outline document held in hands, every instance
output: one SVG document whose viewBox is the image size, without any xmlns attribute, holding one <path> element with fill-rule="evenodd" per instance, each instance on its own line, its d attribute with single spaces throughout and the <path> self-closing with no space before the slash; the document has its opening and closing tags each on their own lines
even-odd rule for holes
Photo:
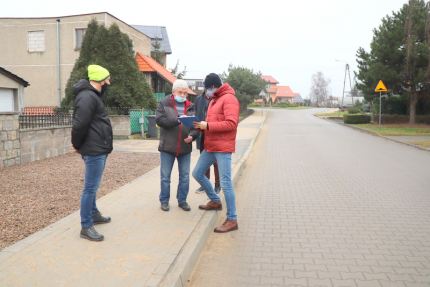
<svg viewBox="0 0 430 287">
<path fill-rule="evenodd" d="M 199 121 L 197 117 L 195 116 L 181 116 L 177 118 L 179 119 L 179 121 L 184 125 L 190 128 L 193 127 L 193 122 L 195 122 Z"/>
</svg>

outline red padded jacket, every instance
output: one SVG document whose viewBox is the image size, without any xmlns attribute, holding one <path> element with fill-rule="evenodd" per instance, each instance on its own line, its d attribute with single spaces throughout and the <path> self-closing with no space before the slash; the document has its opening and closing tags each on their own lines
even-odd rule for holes
<svg viewBox="0 0 430 287">
<path fill-rule="evenodd" d="M 229 152 L 231 153 L 235 151 L 235 146 L 240 107 L 239 102 L 235 96 L 235 91 L 228 83 L 224 83 L 215 93 L 212 100 L 210 101 L 207 113 L 206 120 L 208 123 L 208 128 L 205 132 L 205 140 L 204 142 L 205 150 L 209 152 Z"/>
</svg>

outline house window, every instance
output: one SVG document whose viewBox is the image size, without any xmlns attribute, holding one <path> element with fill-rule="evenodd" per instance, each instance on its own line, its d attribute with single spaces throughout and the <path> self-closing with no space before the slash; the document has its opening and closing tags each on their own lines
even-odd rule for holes
<svg viewBox="0 0 430 287">
<path fill-rule="evenodd" d="M 13 89 L 10 89 L 0 88 L 0 112 L 12 112 L 16 111 L 16 97 Z"/>
<path fill-rule="evenodd" d="M 28 52 L 44 52 L 45 50 L 45 33 L 42 29 L 42 31 L 29 31 L 28 34 Z"/>
<path fill-rule="evenodd" d="M 81 49 L 83 40 L 86 30 L 86 28 L 79 28 L 75 29 L 75 49 L 77 50 Z"/>
</svg>

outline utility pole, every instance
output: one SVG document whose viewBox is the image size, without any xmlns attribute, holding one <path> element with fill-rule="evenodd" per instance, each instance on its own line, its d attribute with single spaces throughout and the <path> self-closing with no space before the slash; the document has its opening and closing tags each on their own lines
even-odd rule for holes
<svg viewBox="0 0 430 287">
<path fill-rule="evenodd" d="M 348 76 L 350 89 L 350 93 L 352 96 L 352 105 L 354 105 L 353 96 L 351 92 L 352 88 L 351 81 L 350 70 L 349 65 L 347 62 L 345 65 L 345 70 L 344 81 L 342 97 L 342 107 L 344 104 L 345 91 L 346 81 L 347 74 Z"/>
<path fill-rule="evenodd" d="M 342 98 L 341 107 L 345 106 L 344 105 L 345 92 L 346 84 L 347 75 L 348 75 L 350 92 L 351 93 L 352 88 L 350 72 L 350 67 L 348 63 L 344 61 L 339 60 L 335 60 L 335 61 L 340 62 L 344 62 L 345 64 L 344 80 L 343 87 Z M 354 104 L 353 101 L 353 97 L 352 100 L 352 104 Z"/>
</svg>

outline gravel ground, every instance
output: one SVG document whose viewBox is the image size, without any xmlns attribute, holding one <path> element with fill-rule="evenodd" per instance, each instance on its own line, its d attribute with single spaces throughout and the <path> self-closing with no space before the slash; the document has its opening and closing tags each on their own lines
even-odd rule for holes
<svg viewBox="0 0 430 287">
<path fill-rule="evenodd" d="M 83 183 L 84 164 L 80 156 L 76 153 L 70 153 L 62 156 L 34 162 L 28 164 L 0 169 L 0 250 L 53 223 L 79 209 L 80 199 Z M 98 192 L 98 198 L 116 189 L 130 181 L 140 176 L 159 165 L 159 155 L 148 153 L 129 153 L 113 152 L 108 158 L 101 186 Z"/>
</svg>

